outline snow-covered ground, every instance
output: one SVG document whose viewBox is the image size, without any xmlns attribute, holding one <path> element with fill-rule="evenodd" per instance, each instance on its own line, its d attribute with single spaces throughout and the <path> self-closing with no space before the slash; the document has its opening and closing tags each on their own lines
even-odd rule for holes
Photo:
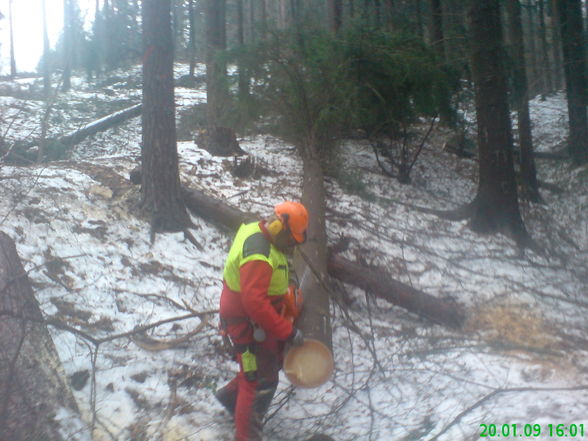
<svg viewBox="0 0 588 441">
<path fill-rule="evenodd" d="M 342 143 L 334 167 L 339 177 L 327 177 L 329 239 L 334 242 L 342 235 L 352 238 L 346 257 L 384 268 L 395 278 L 435 296 L 453 298 L 466 306 L 468 319 L 462 331 L 452 331 L 432 324 L 400 308 L 369 297 L 358 289 L 331 281 L 334 296 L 344 291 L 350 301 L 332 304 L 335 371 L 331 381 L 317 389 L 294 389 L 284 377 L 268 414 L 265 433 L 269 441 L 301 441 L 314 432 L 327 433 L 337 441 L 446 440 L 480 439 L 484 425 L 496 425 L 499 433 L 517 423 L 517 439 L 556 439 L 555 425 L 583 424 L 584 438 L 588 434 L 588 168 L 573 168 L 570 163 L 538 160 L 539 179 L 559 185 L 565 193 L 542 192 L 546 205 L 521 205 L 530 233 L 545 250 L 545 256 L 517 250 L 506 237 L 474 235 L 464 222 L 451 222 L 410 209 L 406 204 L 449 209 L 471 200 L 476 191 L 476 163 L 441 151 L 447 134 L 438 129 L 429 141 L 413 173 L 413 184 L 407 187 L 381 175 L 370 147 L 356 140 Z M 224 258 L 232 237 L 194 216 L 196 247 L 181 234 L 161 234 L 150 244 L 149 225 L 137 209 L 140 191 L 127 180 L 140 155 L 140 118 L 83 141 L 67 161 L 18 167 L 0 163 L 0 229 L 14 238 L 44 314 L 105 341 L 97 349 L 77 334 L 50 328 L 67 374 L 76 378 L 91 374 L 73 393 L 95 440 L 231 441 L 233 425 L 211 394 L 234 374 L 236 367 L 223 352 L 216 318 Z M 300 197 L 301 165 L 293 147 L 265 134 L 240 139 L 241 147 L 256 158 L 256 165 L 266 172 L 253 178 L 235 178 L 230 172 L 232 159 L 213 157 L 190 142 L 179 142 L 181 180 L 244 210 L 266 215 L 277 200 Z M 140 102 L 140 89 L 126 87 L 129 82 L 121 72 L 122 81 L 98 88 L 79 81 L 73 91 L 59 96 L 51 115 L 50 133 L 65 133 L 112 111 Z M 562 94 L 531 102 L 537 151 L 558 150 L 566 135 L 566 102 Z M 39 136 L 44 103 L 0 96 L 0 131 L 7 142 Z M 137 339 L 114 338 L 139 326 L 162 322 L 149 331 L 149 337 L 170 340 L 203 326 L 188 342 L 174 348 L 154 351 Z M 206 98 L 202 88 L 176 88 L 178 114 Z M 198 318 L 165 321 L 191 312 L 207 313 Z M 525 428 L 537 434 L 534 426 L 540 424 L 541 436 L 525 436 Z M 177 66 L 177 76 L 185 73 L 185 66 Z"/>
</svg>

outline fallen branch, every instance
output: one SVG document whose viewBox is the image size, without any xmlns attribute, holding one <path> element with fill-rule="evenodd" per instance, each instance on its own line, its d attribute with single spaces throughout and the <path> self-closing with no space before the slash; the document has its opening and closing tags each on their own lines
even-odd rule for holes
<svg viewBox="0 0 588 441">
<path fill-rule="evenodd" d="M 203 316 L 201 321 L 196 328 L 185 335 L 178 338 L 166 340 L 153 338 L 146 335 L 145 331 L 138 332 L 131 337 L 131 339 L 136 345 L 145 350 L 153 352 L 174 348 L 187 342 L 195 335 L 201 332 L 208 323 L 208 315 Z"/>
</svg>

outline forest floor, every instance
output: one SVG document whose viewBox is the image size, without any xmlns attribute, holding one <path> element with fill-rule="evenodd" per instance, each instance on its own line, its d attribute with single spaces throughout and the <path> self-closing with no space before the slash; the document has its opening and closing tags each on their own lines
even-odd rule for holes
<svg viewBox="0 0 588 441">
<path fill-rule="evenodd" d="M 360 140 L 346 140 L 337 149 L 327 171 L 327 230 L 333 244 L 342 236 L 352 239 L 344 257 L 384 269 L 393 277 L 437 297 L 454 299 L 466 307 L 468 321 L 462 330 L 448 330 L 356 289 L 331 281 L 333 293 L 344 295 L 349 301 L 332 305 L 335 373 L 329 382 L 317 389 L 296 389 L 283 377 L 263 429 L 269 441 L 301 441 L 314 432 L 325 433 L 340 441 L 472 440 L 484 435 L 484 425 L 496 425 L 500 434 L 516 426 L 518 439 L 556 439 L 555 425 L 565 424 L 569 439 L 574 423 L 588 432 L 588 167 L 573 167 L 569 161 L 538 160 L 539 179 L 562 187 L 561 195 L 542 190 L 545 205 L 522 203 L 521 208 L 528 230 L 545 252 L 519 251 L 507 237 L 474 235 L 465 222 L 453 222 L 414 210 L 410 205 L 449 210 L 471 201 L 476 192 L 477 168 L 475 160 L 458 158 L 441 148 L 450 132 L 436 128 L 413 171 L 411 185 L 402 185 L 382 174 L 369 144 Z M 119 335 L 138 327 L 200 311 L 201 317 L 163 323 L 142 336 L 114 338 L 96 349 L 79 335 L 54 328 L 50 330 L 84 418 L 93 427 L 95 441 L 117 440 L 215 441 L 232 439 L 232 423 L 211 394 L 233 376 L 237 366 L 225 356 L 217 329 L 216 312 L 222 280 L 222 267 L 232 236 L 194 216 L 196 246 L 179 234 L 159 234 L 151 245 L 148 220 L 140 217 L 139 188 L 128 181 L 128 173 L 139 163 L 141 138 L 140 117 L 85 140 L 60 160 L 40 165 L 12 165 L 0 162 L 0 229 L 14 239 L 44 314 L 99 338 Z M 182 183 L 264 217 L 280 199 L 299 199 L 302 165 L 293 147 L 267 134 L 240 137 L 241 148 L 256 158 L 256 170 L 246 179 L 232 176 L 233 159 L 213 157 L 193 144 L 186 126 L 193 104 L 205 102 L 204 84 L 192 88 L 176 87 L 178 126 L 183 131 L 178 144 Z M 50 113 L 50 134 L 63 134 L 109 113 L 141 101 L 137 69 L 98 85 L 77 80 L 72 91 L 58 95 Z M 38 98 L 39 83 L 29 80 L 9 84 L 13 95 L 0 97 L 0 133 L 5 143 L 38 137 L 46 106 Z M 558 94 L 532 101 L 533 134 L 537 151 L 558 151 L 565 141 L 567 120 L 565 96 Z M 162 342 L 184 336 L 197 328 L 203 328 L 187 341 L 168 349 Z M 178 78 L 187 67 L 176 66 Z"/>
</svg>

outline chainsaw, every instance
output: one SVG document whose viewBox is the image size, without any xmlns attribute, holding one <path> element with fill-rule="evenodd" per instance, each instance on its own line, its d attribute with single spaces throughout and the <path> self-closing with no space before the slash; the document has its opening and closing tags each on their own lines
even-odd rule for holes
<svg viewBox="0 0 588 441">
<path fill-rule="evenodd" d="M 290 284 L 282 302 L 280 314 L 283 317 L 289 320 L 293 323 L 298 317 L 302 309 L 303 303 L 303 297 L 302 292 L 295 284 Z"/>
</svg>

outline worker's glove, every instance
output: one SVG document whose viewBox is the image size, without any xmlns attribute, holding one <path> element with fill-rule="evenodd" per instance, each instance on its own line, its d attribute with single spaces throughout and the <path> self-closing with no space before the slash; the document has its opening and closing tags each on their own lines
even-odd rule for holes
<svg viewBox="0 0 588 441">
<path fill-rule="evenodd" d="M 294 327 L 292 332 L 289 337 L 287 341 L 293 345 L 294 346 L 300 346 L 304 344 L 304 336 L 302 332 L 298 329 Z"/>
</svg>

